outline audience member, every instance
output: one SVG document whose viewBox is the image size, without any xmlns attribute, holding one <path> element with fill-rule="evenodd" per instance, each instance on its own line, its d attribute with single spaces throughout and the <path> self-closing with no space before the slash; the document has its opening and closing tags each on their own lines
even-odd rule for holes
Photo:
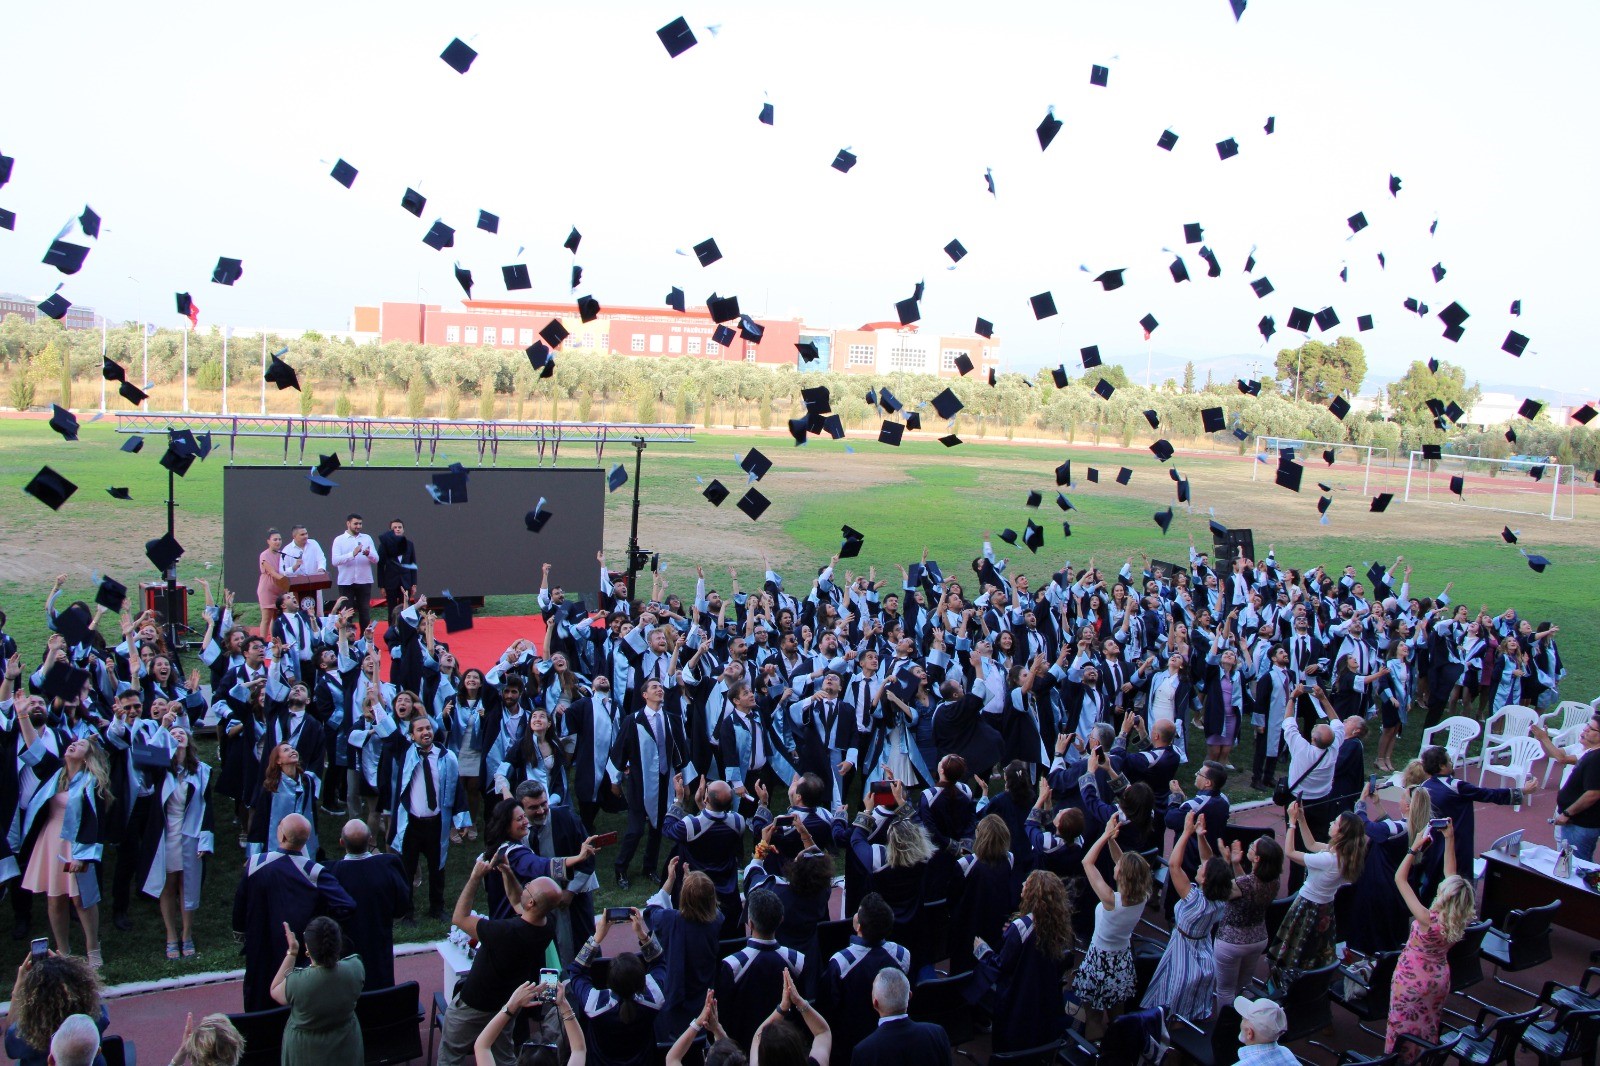
<svg viewBox="0 0 1600 1066">
<path fill-rule="evenodd" d="M 517 988 L 501 1010 L 487 1023 L 474 1044 L 475 1066 L 496 1066 L 494 1049 L 506 1027 L 514 1023 L 524 1009 L 539 1003 L 549 1002 L 559 1016 L 569 1053 L 564 1066 L 587 1066 L 587 1044 L 583 1029 L 573 1008 L 566 998 L 567 986 L 563 984 L 547 985 L 525 982 Z M 516 1060 L 516 1066 L 562 1066 L 555 1044 L 524 1044 Z"/>
<path fill-rule="evenodd" d="M 750 894 L 747 904 L 747 945 L 724 958 L 718 972 L 715 990 L 724 1027 L 738 1046 L 749 1047 L 756 1030 L 784 996 L 785 983 L 789 974 L 803 974 L 807 960 L 800 952 L 778 945 L 776 934 L 783 921 L 783 905 L 773 893 L 759 888 Z"/>
<path fill-rule="evenodd" d="M 683 862 L 675 856 L 669 863 L 667 883 L 646 903 L 645 922 L 664 946 L 664 1004 L 657 1022 L 657 1038 L 663 1041 L 682 1031 L 703 1010 L 704 996 L 715 984 L 719 964 L 722 920 L 717 904 L 715 887 L 707 875 L 697 870 L 686 873 Z"/>
<path fill-rule="evenodd" d="M 287 923 L 283 926 L 288 948 L 270 990 L 274 1001 L 290 1007 L 290 1015 L 285 1027 L 282 1057 L 283 1066 L 325 1066 L 329 1063 L 353 1063 L 365 1061 L 363 1035 L 354 1011 L 365 980 L 364 966 L 358 954 L 343 958 L 343 936 L 338 924 L 329 917 L 317 917 L 307 924 L 304 934 L 305 950 L 311 965 L 296 969 L 300 946 Z"/>
<path fill-rule="evenodd" d="M 187 1017 L 184 1036 L 171 1061 L 171 1066 L 237 1066 L 244 1053 L 244 1040 L 226 1014 L 218 1013 L 209 1014 L 196 1026 L 192 1011 Z"/>
<path fill-rule="evenodd" d="M 1431 834 L 1426 834 L 1409 850 L 1396 872 L 1394 882 L 1412 917 L 1411 933 L 1397 962 L 1391 986 L 1385 1054 L 1399 1053 L 1403 1062 L 1412 1062 L 1420 1049 L 1402 1042 L 1402 1037 L 1414 1037 L 1431 1044 L 1437 1043 L 1441 1009 L 1451 990 L 1448 953 L 1475 917 L 1475 895 L 1472 883 L 1457 874 L 1454 854 L 1453 827 L 1446 823 L 1442 841 L 1444 877 L 1430 906 L 1423 906 L 1410 883 L 1412 862 L 1432 846 Z"/>
<path fill-rule="evenodd" d="M 369 827 L 357 818 L 345 822 L 340 839 L 344 857 L 331 865 L 328 870 L 353 900 L 359 901 L 354 913 L 346 920 L 346 930 L 364 966 L 363 990 L 383 989 L 394 985 L 393 927 L 395 920 L 408 909 L 410 901 L 410 887 L 401 859 L 392 853 L 376 851 L 372 847 Z"/>
<path fill-rule="evenodd" d="M 1047 872 L 1036 870 L 1023 884 L 1018 915 L 1006 927 L 998 950 L 982 940 L 973 941 L 982 981 L 993 991 L 989 1006 L 993 1020 L 992 1043 L 997 1053 L 1044 1045 L 1064 1036 L 1066 1023 L 1062 992 L 1073 935 L 1069 903 L 1063 882 Z"/>
<path fill-rule="evenodd" d="M 1278 1039 L 1288 1028 L 1288 1018 L 1281 1006 L 1271 999 L 1248 1000 L 1241 996 L 1233 1000 L 1233 1007 L 1240 1016 L 1240 1056 L 1235 1066 L 1300 1066 L 1300 1060 L 1288 1049 L 1278 1044 Z"/>
<path fill-rule="evenodd" d="M 826 964 L 815 1001 L 841 1047 L 852 1048 L 871 1033 L 877 1024 L 872 1002 L 872 989 L 875 978 L 885 966 L 909 973 L 911 966 L 910 950 L 889 940 L 894 928 L 894 912 L 877 893 L 868 893 L 852 920 L 853 933 L 848 946 L 835 953 Z"/>
<path fill-rule="evenodd" d="M 11 996 L 9 1024 L 5 1034 L 5 1051 L 8 1057 L 26 1066 L 45 1066 L 55 1033 L 67 1018 L 80 1014 L 96 1019 L 97 1028 L 103 1033 L 109 1022 L 109 1013 L 101 998 L 101 987 L 94 969 L 85 958 L 49 952 L 42 956 L 27 955 L 18 969 Z"/>
<path fill-rule="evenodd" d="M 569 969 L 570 981 L 569 994 L 581 1005 L 586 1017 L 590 1057 L 601 1066 L 648 1066 L 655 1061 L 657 1042 L 655 1031 L 657 1018 L 666 1000 L 661 986 L 666 974 L 661 943 L 646 925 L 639 909 L 631 908 L 628 920 L 640 951 L 623 953 L 609 960 L 606 987 L 598 988 L 590 977 L 590 965 L 600 950 L 599 940 L 593 936 L 582 946 Z"/>
<path fill-rule="evenodd" d="M 1362 822 L 1352 814 L 1341 814 L 1334 822 L 1328 842 L 1318 841 L 1309 827 L 1304 809 L 1297 801 L 1290 804 L 1287 859 L 1306 868 L 1307 874 L 1269 949 L 1271 971 L 1270 990 L 1279 995 L 1304 971 L 1319 968 L 1334 961 L 1334 947 L 1338 934 L 1333 901 L 1339 888 L 1355 881 L 1360 876 L 1369 844 Z M 1308 851 L 1300 851 L 1299 840 L 1305 840 Z"/>
<path fill-rule="evenodd" d="M 854 1045 L 850 1066 L 895 1066 L 906 1062 L 937 1064 L 948 1063 L 951 1059 L 951 1047 L 945 1030 L 938 1024 L 911 1020 L 908 1013 L 912 992 L 909 980 L 902 970 L 887 966 L 874 976 L 871 992 L 872 1006 L 878 1017 L 876 1027 L 869 1036 Z"/>
</svg>

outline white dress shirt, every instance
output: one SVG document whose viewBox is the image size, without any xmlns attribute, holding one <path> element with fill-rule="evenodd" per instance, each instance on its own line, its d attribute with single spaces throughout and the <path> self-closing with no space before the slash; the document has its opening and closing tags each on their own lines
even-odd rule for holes
<svg viewBox="0 0 1600 1066">
<path fill-rule="evenodd" d="M 352 535 L 347 531 L 335 538 L 332 545 L 333 562 L 337 572 L 337 583 L 341 585 L 368 584 L 373 583 L 377 552 L 372 538 L 366 534 Z M 363 546 L 368 554 L 357 554 Z"/>
<path fill-rule="evenodd" d="M 440 814 L 438 798 L 440 783 L 438 775 L 438 748 L 430 748 L 426 756 L 420 757 L 410 783 L 407 798 L 408 809 L 411 816 L 419 818 L 434 817 Z M 427 797 L 427 789 L 424 777 L 425 773 L 432 775 L 435 788 L 435 802 L 430 806 Z"/>
</svg>

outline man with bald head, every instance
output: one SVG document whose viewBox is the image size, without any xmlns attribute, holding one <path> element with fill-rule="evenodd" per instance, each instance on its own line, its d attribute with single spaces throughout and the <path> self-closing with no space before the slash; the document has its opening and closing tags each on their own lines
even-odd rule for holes
<svg viewBox="0 0 1600 1066">
<path fill-rule="evenodd" d="M 346 925 L 346 932 L 363 961 L 365 969 L 364 991 L 391 987 L 394 983 L 393 946 L 393 922 L 410 907 L 410 882 L 400 857 L 392 853 L 372 850 L 370 828 L 358 818 L 345 823 L 340 838 L 345 857 L 330 865 L 330 872 L 357 904 L 356 912 Z"/>
<path fill-rule="evenodd" d="M 356 903 L 332 874 L 304 852 L 312 830 L 309 822 L 299 814 L 289 814 L 280 821 L 277 832 L 279 850 L 251 857 L 235 893 L 232 928 L 243 942 L 245 959 L 243 998 L 245 1012 L 269 1009 L 276 1006 L 270 995 L 270 987 L 286 951 L 285 924 L 299 937 L 313 917 L 330 916 L 343 923 L 356 913 Z"/>
<path fill-rule="evenodd" d="M 480 1033 L 522 983 L 536 981 L 555 934 L 552 912 L 563 904 L 568 895 L 548 876 L 529 880 L 515 904 L 516 916 L 495 921 L 472 913 L 483 881 L 493 871 L 488 861 L 478 858 L 455 907 L 451 922 L 479 944 L 470 970 L 455 986 L 442 1028 L 438 1066 L 466 1066 L 474 1062 L 474 1044 Z M 511 1025 L 507 1024 L 490 1050 L 497 1066 L 512 1066 L 517 1054 Z"/>
<path fill-rule="evenodd" d="M 752 783 L 761 802 L 749 824 L 735 808 L 736 793 L 726 781 L 702 781 L 696 800 L 698 812 L 692 815 L 687 812 L 687 788 L 680 774 L 674 781 L 675 799 L 666 816 L 662 835 L 675 843 L 690 869 L 704 872 L 715 885 L 724 921 L 724 935 L 735 935 L 742 904 L 738 884 L 738 875 L 745 853 L 745 834 L 747 825 L 757 834 L 772 818 L 766 804 L 767 790 L 758 780 Z"/>
<path fill-rule="evenodd" d="M 1336 809 L 1332 801 L 1334 774 L 1345 729 L 1334 715 L 1334 708 L 1325 690 L 1313 680 L 1309 685 L 1296 685 L 1281 725 L 1284 743 L 1291 757 L 1286 782 L 1305 814 L 1306 822 L 1316 839 L 1325 841 Z M 1295 707 L 1300 698 L 1308 694 L 1320 707 L 1318 713 L 1320 720 L 1311 728 L 1308 741 L 1302 734 Z M 1294 863 L 1290 871 L 1289 886 L 1292 892 L 1305 878 L 1304 867 Z M 1308 842 L 1301 840 L 1298 847 L 1304 851 Z M 1330 722 L 1341 725 L 1337 733 Z"/>
</svg>

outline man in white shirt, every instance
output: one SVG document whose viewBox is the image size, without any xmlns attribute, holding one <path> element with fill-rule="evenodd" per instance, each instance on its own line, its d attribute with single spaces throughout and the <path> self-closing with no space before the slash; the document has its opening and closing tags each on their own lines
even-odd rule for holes
<svg viewBox="0 0 1600 1066">
<path fill-rule="evenodd" d="M 309 537 L 308 529 L 302 523 L 292 527 L 290 543 L 283 548 L 282 571 L 288 576 L 302 576 L 328 573 L 327 558 L 319 544 Z M 323 612 L 322 594 L 320 590 L 313 594 L 303 597 L 302 600 L 314 600 L 314 614 L 319 618 Z"/>
<path fill-rule="evenodd" d="M 1324 719 L 1312 728 L 1309 741 L 1303 736 L 1295 711 L 1299 697 L 1306 693 L 1305 685 L 1297 685 L 1285 710 L 1281 726 L 1284 744 L 1291 756 L 1286 781 L 1305 813 L 1306 822 L 1318 840 L 1326 840 L 1335 811 L 1331 796 L 1339 745 L 1345 731 L 1332 728 L 1333 709 L 1324 690 L 1319 685 L 1311 688 L 1310 695 L 1322 705 Z M 1293 863 L 1289 884 L 1292 892 L 1306 876 L 1303 867 Z M 1306 850 L 1308 842 L 1301 840 L 1299 849 Z"/>
<path fill-rule="evenodd" d="M 359 514 L 353 513 L 347 516 L 345 532 L 336 537 L 332 544 L 332 560 L 337 576 L 337 592 L 356 610 L 361 631 L 364 635 L 370 624 L 370 603 L 377 559 L 377 550 L 372 538 L 362 532 L 364 518 Z"/>
</svg>

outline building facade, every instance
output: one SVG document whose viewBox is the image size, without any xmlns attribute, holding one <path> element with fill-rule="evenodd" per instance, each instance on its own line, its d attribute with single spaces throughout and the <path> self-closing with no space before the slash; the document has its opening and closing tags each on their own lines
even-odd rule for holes
<svg viewBox="0 0 1600 1066">
<path fill-rule="evenodd" d="M 41 301 L 9 293 L 2 293 L 0 297 L 0 321 L 12 314 L 19 315 L 30 323 L 36 322 L 42 315 L 37 306 Z M 101 325 L 100 316 L 91 308 L 74 304 L 62 320 L 62 324 L 69 329 L 98 329 Z"/>
</svg>

